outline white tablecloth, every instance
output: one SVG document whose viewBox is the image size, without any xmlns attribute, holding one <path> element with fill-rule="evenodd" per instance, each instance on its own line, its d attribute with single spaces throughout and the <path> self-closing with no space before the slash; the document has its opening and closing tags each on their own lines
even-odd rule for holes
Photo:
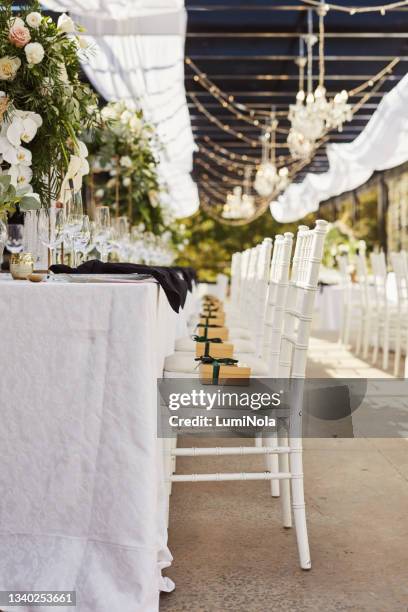
<svg viewBox="0 0 408 612">
<path fill-rule="evenodd" d="M 166 497 L 164 493 L 161 449 L 156 436 L 156 377 L 160 376 L 165 355 L 172 351 L 176 334 L 177 315 L 171 310 L 163 293 L 153 281 L 140 284 L 84 284 L 9 282 L 2 280 L 0 284 L 0 403 L 0 590 L 76 590 L 77 610 L 83 612 L 150 612 L 159 610 L 159 589 L 172 589 L 172 584 L 161 577 L 161 568 L 170 565 L 171 556 L 167 548 Z M 24 612 L 44 609 L 24 607 Z M 74 608 L 57 608 L 68 611 Z"/>
</svg>

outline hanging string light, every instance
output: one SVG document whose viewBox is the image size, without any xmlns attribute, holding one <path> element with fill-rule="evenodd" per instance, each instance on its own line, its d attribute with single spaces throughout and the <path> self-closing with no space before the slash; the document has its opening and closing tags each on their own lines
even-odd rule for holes
<svg viewBox="0 0 408 612">
<path fill-rule="evenodd" d="M 334 10 L 342 12 L 347 13 L 352 16 L 358 14 L 379 12 L 383 16 L 389 11 L 395 10 L 408 5 L 408 0 L 399 0 L 401 1 L 393 2 L 388 4 L 373 6 L 368 6 L 364 7 L 360 6 L 351 7 L 347 7 L 336 4 L 329 3 L 325 2 L 325 6 L 327 7 L 327 10 Z M 319 6 L 320 2 L 319 0 L 300 0 L 305 4 L 312 6 Z"/>
<path fill-rule="evenodd" d="M 276 130 L 278 123 L 274 111 L 271 113 L 271 123 L 269 127 L 268 124 L 262 137 L 262 161 L 257 171 L 254 184 L 254 188 L 259 195 L 263 197 L 268 197 L 276 195 L 285 189 L 289 182 L 289 171 L 287 167 L 283 166 L 278 170 L 276 163 Z M 272 146 L 268 146 L 270 141 Z"/>
</svg>

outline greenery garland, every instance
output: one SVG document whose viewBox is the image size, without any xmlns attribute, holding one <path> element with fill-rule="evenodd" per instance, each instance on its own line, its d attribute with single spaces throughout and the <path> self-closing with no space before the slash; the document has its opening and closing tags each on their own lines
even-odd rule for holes
<svg viewBox="0 0 408 612">
<path fill-rule="evenodd" d="M 56 25 L 50 17 L 42 15 L 39 2 L 35 1 L 24 4 L 15 12 L 11 0 L 0 0 L 0 91 L 0 121 L 3 133 L 19 112 L 19 118 L 39 118 L 35 136 L 20 143 L 30 152 L 31 162 L 30 184 L 42 204 L 48 206 L 59 197 L 61 186 L 69 165 L 71 155 L 81 155 L 77 138 L 82 131 L 94 127 L 97 98 L 90 86 L 80 81 L 80 59 L 86 55 L 87 41 L 78 33 L 82 30 L 66 15 L 61 15 Z M 12 211 L 19 200 L 8 197 L 0 191 L 0 210 Z M 2 161 L 2 172 L 8 174 L 10 167 Z"/>
<path fill-rule="evenodd" d="M 97 204 L 108 205 L 116 216 L 126 215 L 134 229 L 134 234 L 139 242 L 151 246 L 153 250 L 159 250 L 167 253 L 174 252 L 173 258 L 186 245 L 185 227 L 176 221 L 166 202 L 167 195 L 165 186 L 161 183 L 158 171 L 160 144 L 157 138 L 155 127 L 146 120 L 141 109 L 135 109 L 123 101 L 109 103 L 101 110 L 98 128 L 87 135 L 87 144 L 90 151 L 91 174 L 88 180 L 94 198 Z"/>
</svg>

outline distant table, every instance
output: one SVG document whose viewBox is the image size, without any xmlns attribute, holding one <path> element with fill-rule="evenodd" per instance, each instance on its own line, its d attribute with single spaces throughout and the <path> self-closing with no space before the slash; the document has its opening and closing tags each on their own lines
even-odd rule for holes
<svg viewBox="0 0 408 612">
<path fill-rule="evenodd" d="M 172 590 L 172 582 L 161 577 L 161 569 L 170 565 L 171 556 L 167 548 L 167 497 L 163 483 L 163 466 L 161 448 L 156 433 L 156 378 L 161 375 L 164 357 L 173 350 L 179 316 L 172 311 L 162 290 L 153 281 L 139 284 L 107 284 L 33 283 L 9 280 L 0 275 L 0 395 L 1 407 L 0 430 L 0 590 L 76 590 L 78 612 L 156 612 L 159 607 L 159 589 Z M 50 609 L 24 607 L 24 612 Z M 74 608 L 58 607 L 68 612 Z"/>
</svg>

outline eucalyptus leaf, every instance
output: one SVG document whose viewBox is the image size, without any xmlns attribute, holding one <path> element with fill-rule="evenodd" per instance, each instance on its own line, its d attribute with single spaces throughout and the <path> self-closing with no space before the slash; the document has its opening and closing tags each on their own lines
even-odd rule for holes
<svg viewBox="0 0 408 612">
<path fill-rule="evenodd" d="M 1 175 L 0 178 L 0 184 L 3 190 L 5 191 L 9 188 L 11 181 L 11 176 L 9 175 Z"/>
<path fill-rule="evenodd" d="M 41 204 L 39 200 L 33 196 L 29 196 L 25 195 L 21 200 L 19 204 L 20 208 L 20 210 L 24 211 L 31 210 L 36 210 L 41 208 Z"/>
</svg>

